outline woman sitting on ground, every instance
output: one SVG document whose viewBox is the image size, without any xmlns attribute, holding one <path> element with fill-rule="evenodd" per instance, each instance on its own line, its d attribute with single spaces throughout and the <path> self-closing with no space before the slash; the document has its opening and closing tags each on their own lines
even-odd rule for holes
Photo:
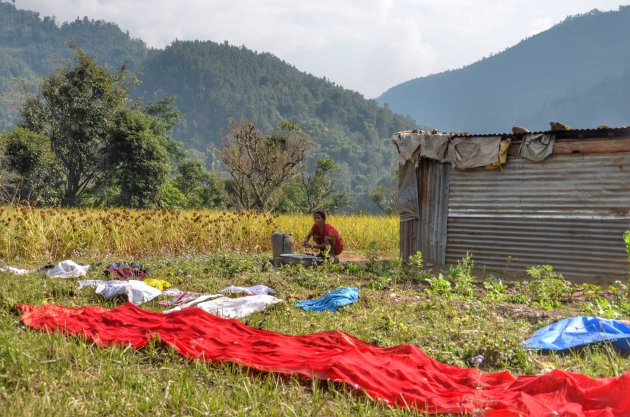
<svg viewBox="0 0 630 417">
<path fill-rule="evenodd" d="M 337 260 L 337 256 L 343 252 L 343 241 L 337 230 L 331 225 L 326 223 L 326 214 L 322 211 L 315 211 L 313 214 L 314 224 L 303 241 L 304 247 L 309 247 L 320 250 L 319 256 L 325 257 L 330 256 Z M 314 244 L 308 244 L 310 237 L 313 237 Z"/>
</svg>

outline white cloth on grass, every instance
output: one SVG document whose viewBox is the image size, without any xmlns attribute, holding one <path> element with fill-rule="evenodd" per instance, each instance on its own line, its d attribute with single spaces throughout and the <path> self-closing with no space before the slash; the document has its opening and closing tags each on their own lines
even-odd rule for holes
<svg viewBox="0 0 630 417">
<path fill-rule="evenodd" d="M 108 299 L 118 295 L 126 295 L 129 301 L 137 305 L 147 302 L 162 294 L 162 291 L 141 281 L 135 280 L 124 280 L 126 281 L 113 280 L 109 281 L 104 281 L 96 285 L 96 294 L 102 295 Z"/>
<path fill-rule="evenodd" d="M 276 293 L 274 290 L 264 285 L 256 285 L 248 287 L 233 286 L 233 285 L 221 290 L 217 292 L 221 294 L 232 293 L 242 293 L 252 295 L 266 294 L 268 295 Z"/>
<path fill-rule="evenodd" d="M 195 306 L 207 312 L 226 318 L 238 318 L 247 316 L 255 312 L 264 311 L 269 306 L 281 302 L 282 300 L 269 295 L 262 294 L 235 298 L 222 297 L 200 303 Z"/>
<path fill-rule="evenodd" d="M 103 280 L 83 280 L 77 282 L 79 290 L 83 288 L 87 288 L 90 287 L 94 288 L 98 286 L 100 284 L 104 282 Z"/>
<path fill-rule="evenodd" d="M 71 260 L 64 260 L 52 268 L 46 271 L 46 275 L 50 277 L 59 278 L 69 278 L 82 276 L 86 276 L 89 266 L 90 265 L 80 265 Z"/>
<path fill-rule="evenodd" d="M 255 312 L 263 311 L 268 306 L 281 302 L 282 300 L 272 296 L 263 294 L 236 298 L 231 298 L 223 296 L 219 294 L 205 294 L 192 301 L 177 307 L 164 311 L 164 313 L 170 313 L 194 306 L 212 314 L 227 318 L 237 318 L 244 317 Z"/>
<path fill-rule="evenodd" d="M 15 275 L 22 275 L 30 273 L 32 271 L 17 268 L 9 266 L 10 267 L 0 267 L 0 272 L 9 272 Z"/>
</svg>

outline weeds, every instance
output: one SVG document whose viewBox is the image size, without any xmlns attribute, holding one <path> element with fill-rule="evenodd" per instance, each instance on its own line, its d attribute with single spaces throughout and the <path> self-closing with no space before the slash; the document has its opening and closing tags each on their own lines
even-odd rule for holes
<svg viewBox="0 0 630 417">
<path fill-rule="evenodd" d="M 529 303 L 537 305 L 546 310 L 550 310 L 562 306 L 561 299 L 567 297 L 571 291 L 571 283 L 565 280 L 562 275 L 554 271 L 552 266 L 548 265 L 538 265 L 527 268 L 527 273 L 532 279 L 532 281 L 522 286 L 523 294 Z"/>
<path fill-rule="evenodd" d="M 612 319 L 616 319 L 630 314 L 630 302 L 626 297 L 627 289 L 625 285 L 617 280 L 614 284 L 608 287 L 608 292 L 613 297 L 609 298 L 604 297 L 600 287 L 596 285 L 579 285 L 579 289 L 588 288 L 584 292 L 589 300 L 583 305 L 582 310 L 586 315 L 597 316 Z"/>
<path fill-rule="evenodd" d="M 427 294 L 432 295 L 439 295 L 445 297 L 451 296 L 452 294 L 451 282 L 441 273 L 439 273 L 438 276 L 425 278 L 425 280 L 428 284 L 428 288 L 426 290 Z"/>
<path fill-rule="evenodd" d="M 458 261 L 457 265 L 449 268 L 449 275 L 454 287 L 453 289 L 456 294 L 466 297 L 471 297 L 474 293 L 474 286 L 473 284 L 475 279 L 473 275 L 474 264 L 471 254 L 467 252 L 465 257 Z"/>
<path fill-rule="evenodd" d="M 509 296 L 505 292 L 508 286 L 503 283 L 500 279 L 491 279 L 483 282 L 483 288 L 486 290 L 485 295 L 485 300 L 489 302 L 504 302 L 508 300 Z"/>
</svg>

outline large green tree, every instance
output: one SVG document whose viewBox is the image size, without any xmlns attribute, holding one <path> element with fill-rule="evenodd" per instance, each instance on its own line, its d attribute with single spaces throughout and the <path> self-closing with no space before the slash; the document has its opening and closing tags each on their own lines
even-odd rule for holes
<svg viewBox="0 0 630 417">
<path fill-rule="evenodd" d="M 33 205 L 58 203 L 60 195 L 58 186 L 61 179 L 58 164 L 53 153 L 50 140 L 47 136 L 33 132 L 23 128 L 17 128 L 12 131 L 0 135 L 0 154 L 5 155 L 2 161 L 3 169 L 11 180 L 6 182 L 6 186 L 11 188 L 10 198 L 5 198 L 6 202 L 19 203 Z"/>
<path fill-rule="evenodd" d="M 223 180 L 213 173 L 208 172 L 203 166 L 201 162 L 196 160 L 187 160 L 180 163 L 177 170 L 178 174 L 173 180 L 173 184 L 179 189 L 186 199 L 186 208 L 200 208 L 204 207 L 213 208 L 220 208 L 225 207 L 226 203 L 225 187 Z"/>
<path fill-rule="evenodd" d="M 153 120 L 151 116 L 137 110 L 125 109 L 118 113 L 106 147 L 107 160 L 110 171 L 121 189 L 116 202 L 125 206 L 141 208 L 160 206 L 160 193 L 166 182 L 169 171 L 168 156 L 166 150 L 151 127 Z"/>
<path fill-rule="evenodd" d="M 303 172 L 300 178 L 292 183 L 286 190 L 287 197 L 300 212 L 307 213 L 311 213 L 316 210 L 335 211 L 343 207 L 348 207 L 352 205 L 350 193 L 337 190 L 336 182 L 331 176 L 337 169 L 335 161 L 330 158 L 317 158 L 314 163 L 315 167 L 314 171 L 309 174 Z"/>
<path fill-rule="evenodd" d="M 50 139 L 53 151 L 60 166 L 63 179 L 61 203 L 66 206 L 75 206 L 80 204 L 81 199 L 108 179 L 105 173 L 105 148 L 108 136 L 114 127 L 115 117 L 127 102 L 127 77 L 124 68 L 112 74 L 107 67 L 99 65 L 94 58 L 87 55 L 76 46 L 72 46 L 74 54 L 73 64 L 60 67 L 50 76 L 42 79 L 37 93 L 29 95 L 21 109 L 20 126 L 45 135 Z"/>
</svg>

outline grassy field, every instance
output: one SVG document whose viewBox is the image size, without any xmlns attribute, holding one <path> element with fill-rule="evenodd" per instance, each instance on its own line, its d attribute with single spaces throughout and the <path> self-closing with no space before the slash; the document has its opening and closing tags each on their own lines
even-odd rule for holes
<svg viewBox="0 0 630 417">
<path fill-rule="evenodd" d="M 559 368 L 594 376 L 617 376 L 629 369 L 630 360 L 604 344 L 565 354 L 543 354 L 523 349 L 519 344 L 537 329 L 560 318 L 583 314 L 630 319 L 630 306 L 622 283 L 609 288 L 569 284 L 549 268 L 534 269 L 529 283 L 481 282 L 475 278 L 474 255 L 447 271 L 425 270 L 419 257 L 406 269 L 391 255 L 398 243 L 356 250 L 366 261 L 314 268 L 288 267 L 277 269 L 268 266 L 268 236 L 277 226 L 300 236 L 310 225 L 310 218 L 265 217 L 271 224 L 263 224 L 258 216 L 241 217 L 217 213 L 185 212 L 179 213 L 73 210 L 25 212 L 5 208 L 0 216 L 3 264 L 34 267 L 50 259 L 57 261 L 67 257 L 86 262 L 108 262 L 133 258 L 148 267 L 150 277 L 163 278 L 182 290 L 214 292 L 226 286 L 264 284 L 275 289 L 283 302 L 241 320 L 252 327 L 296 335 L 338 329 L 380 346 L 414 343 L 432 357 L 449 364 L 468 367 L 476 354 L 485 356 L 480 368 L 487 371 L 507 370 L 515 374 L 536 374 Z M 125 348 L 99 348 L 78 338 L 38 332 L 23 328 L 15 303 L 119 306 L 124 299 L 105 300 L 89 289 L 77 290 L 76 279 L 53 279 L 41 274 L 18 276 L 0 272 L 0 416 L 269 416 L 409 416 L 423 413 L 387 407 L 341 384 L 256 372 L 233 364 L 207 364 L 188 360 L 157 344 L 141 350 Z M 343 231 L 346 241 L 367 239 L 382 242 L 398 242 L 395 218 L 335 217 L 330 220 Z M 295 300 L 321 295 L 341 286 L 359 286 L 360 300 L 336 313 L 307 313 L 293 306 Z M 245 222 L 224 235 L 225 247 L 206 237 L 202 223 Z M 92 267 L 86 279 L 103 279 L 103 265 Z M 259 235 L 247 248 L 234 244 Z M 154 300 L 142 308 L 161 309 Z M 61 237 L 76 236 L 75 245 Z M 53 230 L 74 226 L 74 232 Z M 13 233 L 13 241 L 4 235 L 8 229 Z"/>
</svg>

